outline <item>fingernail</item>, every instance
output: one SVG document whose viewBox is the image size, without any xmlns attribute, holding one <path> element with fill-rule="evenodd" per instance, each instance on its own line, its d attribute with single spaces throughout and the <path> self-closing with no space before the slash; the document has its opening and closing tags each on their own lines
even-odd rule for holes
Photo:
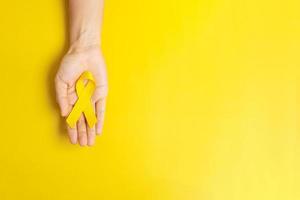
<svg viewBox="0 0 300 200">
<path fill-rule="evenodd" d="M 70 139 L 72 144 L 76 144 L 77 142 L 77 138 L 75 137 L 71 137 Z"/>
<path fill-rule="evenodd" d="M 79 143 L 80 143 L 80 146 L 86 146 L 87 144 L 87 140 L 85 139 L 81 139 Z"/>
<path fill-rule="evenodd" d="M 87 145 L 83 143 L 80 143 L 80 147 L 81 146 L 83 147 Z"/>
<path fill-rule="evenodd" d="M 93 146 L 94 145 L 94 141 L 88 141 L 88 146 Z"/>
<path fill-rule="evenodd" d="M 95 133 L 100 136 L 101 134 L 102 136 L 102 132 L 97 132 L 99 133 Z"/>
</svg>

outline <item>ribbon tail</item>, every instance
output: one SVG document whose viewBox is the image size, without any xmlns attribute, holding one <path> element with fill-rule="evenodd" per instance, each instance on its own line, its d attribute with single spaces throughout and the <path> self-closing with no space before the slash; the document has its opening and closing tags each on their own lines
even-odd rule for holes
<svg viewBox="0 0 300 200">
<path fill-rule="evenodd" d="M 75 104 L 75 105 L 72 110 L 68 117 L 67 117 L 66 121 L 68 125 L 72 128 L 74 128 L 80 116 L 82 111 L 81 110 L 79 104 Z"/>
<path fill-rule="evenodd" d="M 90 104 L 85 108 L 84 113 L 84 114 L 86 118 L 86 120 L 90 128 L 91 128 L 96 124 L 97 120 L 97 118 L 96 118 L 94 110 L 91 104 Z"/>
</svg>

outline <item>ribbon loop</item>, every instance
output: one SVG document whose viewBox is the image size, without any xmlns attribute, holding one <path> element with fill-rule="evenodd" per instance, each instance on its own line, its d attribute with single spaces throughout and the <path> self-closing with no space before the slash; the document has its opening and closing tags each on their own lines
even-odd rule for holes
<svg viewBox="0 0 300 200">
<path fill-rule="evenodd" d="M 78 98 L 71 112 L 67 118 L 66 121 L 68 125 L 72 128 L 74 128 L 79 118 L 82 113 L 84 114 L 89 127 L 93 127 L 96 123 L 97 120 L 93 106 L 91 102 L 91 98 L 95 89 L 95 81 L 93 76 L 90 72 L 86 71 L 80 77 L 76 83 L 76 91 Z M 85 81 L 87 81 L 86 85 Z"/>
</svg>

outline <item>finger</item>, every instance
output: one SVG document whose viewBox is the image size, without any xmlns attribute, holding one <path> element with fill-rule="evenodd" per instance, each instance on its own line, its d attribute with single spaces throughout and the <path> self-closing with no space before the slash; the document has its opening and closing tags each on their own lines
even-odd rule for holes
<svg viewBox="0 0 300 200">
<path fill-rule="evenodd" d="M 93 146 L 95 142 L 95 138 L 96 134 L 95 126 L 91 127 L 93 128 L 88 127 L 87 130 L 88 134 L 88 138 L 87 142 L 88 146 Z"/>
<path fill-rule="evenodd" d="M 106 98 L 106 97 L 108 93 L 108 86 L 107 84 L 104 84 L 100 85 L 96 85 L 96 88 L 92 97 L 92 101 L 95 102 L 96 102 L 100 99 L 102 99 Z"/>
<path fill-rule="evenodd" d="M 77 136 L 78 138 L 77 134 L 78 136 L 77 132 L 77 128 L 75 127 L 76 128 L 72 128 L 68 126 L 67 129 L 68 129 L 68 133 L 70 141 L 72 144 L 76 144 L 77 142 Z"/>
<path fill-rule="evenodd" d="M 96 131 L 97 135 L 101 135 L 103 130 L 104 120 L 105 109 L 106 103 L 106 98 L 102 98 L 104 99 L 100 99 L 96 104 L 96 112 L 97 118 Z"/>
<path fill-rule="evenodd" d="M 73 106 L 76 102 L 78 99 L 77 92 L 76 94 L 75 86 L 72 86 L 68 88 L 68 95 L 67 93 L 68 97 L 68 101 L 69 105 L 72 105 Z"/>
<path fill-rule="evenodd" d="M 62 116 L 66 116 L 69 112 L 71 108 L 70 107 L 68 101 L 68 87 L 67 83 L 66 83 L 61 79 L 59 75 L 57 75 L 55 79 L 55 80 L 56 98 L 58 103 L 60 107 L 61 113 Z"/>
<path fill-rule="evenodd" d="M 79 143 L 81 146 L 85 146 L 87 143 L 87 134 L 86 123 L 83 115 L 81 115 L 77 123 L 77 128 Z"/>
<path fill-rule="evenodd" d="M 96 70 L 92 69 L 92 72 L 95 77 L 96 87 L 92 98 L 93 102 L 95 102 L 106 97 L 108 93 L 108 83 L 106 70 L 105 65 L 105 63 L 97 67 L 101 69 L 100 72 Z"/>
<path fill-rule="evenodd" d="M 90 128 L 87 124 L 87 132 L 88 140 L 87 142 L 88 146 L 93 146 L 95 142 L 96 130 L 95 126 L 91 127 Z M 95 105 L 94 103 L 93 107 L 94 113 L 95 111 Z"/>
</svg>

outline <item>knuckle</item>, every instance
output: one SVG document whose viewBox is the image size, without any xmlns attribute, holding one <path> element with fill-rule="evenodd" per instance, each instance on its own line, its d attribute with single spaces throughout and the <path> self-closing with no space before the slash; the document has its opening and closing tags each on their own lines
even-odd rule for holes
<svg viewBox="0 0 300 200">
<path fill-rule="evenodd" d="M 81 137 L 85 135 L 86 133 L 86 131 L 82 129 L 79 129 L 78 132 L 79 136 L 81 136 Z"/>
<path fill-rule="evenodd" d="M 91 135 L 95 135 L 95 129 L 94 128 L 90 129 L 92 128 L 88 128 L 88 134 Z"/>
<path fill-rule="evenodd" d="M 60 76 L 57 74 L 56 75 L 54 79 L 54 81 L 56 84 L 60 82 L 61 80 Z"/>
</svg>

